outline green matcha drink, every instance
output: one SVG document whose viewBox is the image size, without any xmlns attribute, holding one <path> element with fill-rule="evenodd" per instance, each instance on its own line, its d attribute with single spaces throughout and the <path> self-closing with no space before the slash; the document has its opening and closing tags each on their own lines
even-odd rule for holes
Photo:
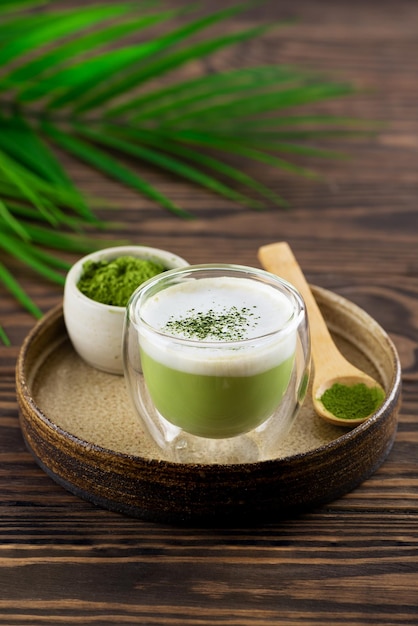
<svg viewBox="0 0 418 626">
<path fill-rule="evenodd" d="M 252 430 L 261 424 L 275 412 L 287 389 L 293 370 L 297 337 L 297 323 L 294 303 L 290 296 L 266 283 L 249 278 L 244 277 L 222 276 L 178 280 L 162 289 L 146 295 L 141 303 L 138 328 L 142 370 L 148 391 L 157 411 L 169 422 L 191 434 L 212 439 L 233 437 Z"/>
</svg>

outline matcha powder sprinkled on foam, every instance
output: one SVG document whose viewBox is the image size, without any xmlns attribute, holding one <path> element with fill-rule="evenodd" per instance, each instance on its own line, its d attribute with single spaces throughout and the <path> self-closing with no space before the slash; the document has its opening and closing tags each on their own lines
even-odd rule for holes
<svg viewBox="0 0 418 626">
<path fill-rule="evenodd" d="M 98 302 L 109 305 L 125 307 L 130 297 L 137 287 L 150 278 L 159 274 L 167 269 L 162 265 L 151 261 L 129 256 L 122 256 L 110 261 L 86 261 L 83 267 L 83 273 L 77 285 L 78 289 L 87 297 Z"/>
<path fill-rule="evenodd" d="M 360 383 L 353 385 L 347 385 L 335 383 L 323 393 L 320 399 L 325 408 L 336 417 L 342 419 L 359 419 L 367 417 L 377 410 L 384 400 L 384 392 L 378 387 L 368 387 L 364 383 Z"/>
<path fill-rule="evenodd" d="M 208 311 L 202 312 L 192 309 L 186 312 L 186 315 L 176 319 L 171 317 L 165 325 L 165 330 L 185 338 L 202 340 L 209 339 L 214 339 L 220 341 L 237 341 L 245 338 L 249 328 L 255 327 L 259 318 L 255 315 L 254 311 L 247 307 L 243 307 L 239 310 L 235 305 L 219 312 L 209 309 Z"/>
</svg>

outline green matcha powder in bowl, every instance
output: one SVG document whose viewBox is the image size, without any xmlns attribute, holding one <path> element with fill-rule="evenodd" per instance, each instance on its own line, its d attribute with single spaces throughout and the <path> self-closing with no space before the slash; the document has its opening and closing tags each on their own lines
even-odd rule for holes
<svg viewBox="0 0 418 626">
<path fill-rule="evenodd" d="M 123 375 L 122 343 L 123 329 L 126 305 L 130 296 L 140 284 L 163 271 L 189 265 L 185 259 L 168 251 L 145 246 L 121 246 L 103 249 L 92 253 L 78 260 L 68 272 L 65 283 L 63 309 L 67 331 L 74 348 L 83 360 L 95 368 L 114 374 Z"/>
<path fill-rule="evenodd" d="M 121 307 L 126 307 L 129 299 L 135 289 L 147 280 L 163 272 L 167 269 L 163 264 L 147 259 L 138 258 L 133 256 L 122 256 L 115 259 L 92 261 L 86 261 L 83 265 L 83 272 L 77 285 L 79 290 L 88 297 L 100 303 Z"/>
</svg>

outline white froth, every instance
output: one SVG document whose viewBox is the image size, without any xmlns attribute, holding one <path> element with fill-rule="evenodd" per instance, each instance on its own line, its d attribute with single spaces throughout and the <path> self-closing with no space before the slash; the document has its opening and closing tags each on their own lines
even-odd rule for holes
<svg viewBox="0 0 418 626">
<path fill-rule="evenodd" d="M 200 374 L 231 376 L 244 376 L 264 371 L 279 364 L 294 354 L 296 342 L 296 327 L 291 322 L 293 315 L 293 305 L 286 295 L 268 285 L 245 278 L 223 277 L 190 280 L 173 285 L 148 298 L 141 308 L 141 318 L 146 324 L 139 323 L 139 335 L 141 347 L 148 355 L 170 367 L 184 371 Z M 233 350 L 224 343 L 232 338 L 228 331 L 218 337 L 209 336 L 196 345 L 196 337 L 184 337 L 181 331 L 177 332 L 170 323 L 196 315 L 204 315 L 210 312 L 216 316 L 233 309 L 247 312 L 249 325 L 240 329 L 240 341 L 234 344 Z M 161 334 L 167 332 L 167 325 L 171 326 L 169 334 L 177 336 L 180 341 L 172 340 Z M 154 333 L 149 327 L 161 332 Z"/>
</svg>

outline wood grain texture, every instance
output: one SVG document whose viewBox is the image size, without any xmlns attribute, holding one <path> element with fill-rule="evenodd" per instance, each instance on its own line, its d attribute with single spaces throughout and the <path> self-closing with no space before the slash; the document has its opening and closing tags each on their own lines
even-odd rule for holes
<svg viewBox="0 0 418 626">
<path fill-rule="evenodd" d="M 9 626 L 53 624 L 100 624 L 269 626 L 275 624 L 296 626 L 351 625 L 401 626 L 418 624 L 418 106 L 418 4 L 412 0 L 372 2 L 284 0 L 263 5 L 236 20 L 236 26 L 277 18 L 299 17 L 298 23 L 271 32 L 259 40 L 223 52 L 192 71 L 208 71 L 276 61 L 310 67 L 353 82 L 363 90 L 351 98 L 320 105 L 316 110 L 380 120 L 386 123 L 376 137 L 329 141 L 327 146 L 344 150 L 351 158 L 345 161 L 317 161 L 314 168 L 325 177 L 321 183 L 303 180 L 264 167 L 241 164 L 288 199 L 293 207 L 288 211 L 272 209 L 259 213 L 248 211 L 183 182 L 141 166 L 141 172 L 197 217 L 184 223 L 127 190 L 64 157 L 72 176 L 83 188 L 115 200 L 119 208 L 104 215 L 123 222 L 122 235 L 134 242 L 172 249 L 192 262 L 221 261 L 257 265 L 257 247 L 276 240 L 288 240 L 310 282 L 337 292 L 360 305 L 387 330 L 397 347 L 403 365 L 403 401 L 397 438 L 389 458 L 373 476 L 348 495 L 327 506 L 295 518 L 251 528 L 245 525 L 224 528 L 181 528 L 143 522 L 93 507 L 63 490 L 39 469 L 24 446 L 18 422 L 14 369 L 19 348 L 34 322 L 0 287 L 0 321 L 13 341 L 11 348 L 0 347 L 0 624 Z M 16 265 L 16 275 L 44 312 L 61 301 L 62 291 Z"/>
</svg>

